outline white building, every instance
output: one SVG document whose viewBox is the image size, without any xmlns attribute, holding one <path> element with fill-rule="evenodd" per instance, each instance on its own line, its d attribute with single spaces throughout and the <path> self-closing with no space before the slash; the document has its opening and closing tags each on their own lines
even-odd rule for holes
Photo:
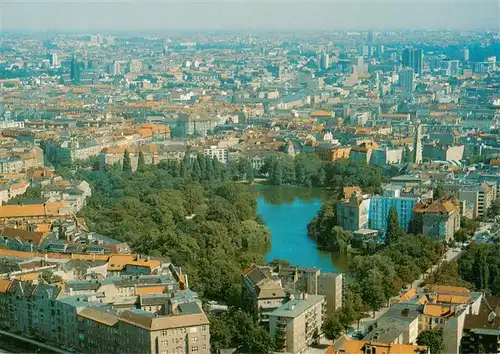
<svg viewBox="0 0 500 354">
<path fill-rule="evenodd" d="M 208 156 L 212 158 L 214 157 L 218 159 L 219 161 L 220 162 L 226 164 L 224 165 L 228 165 L 229 161 L 228 154 L 228 149 L 220 148 L 214 145 L 207 148 L 206 147 L 203 151 L 204 156 Z"/>
</svg>

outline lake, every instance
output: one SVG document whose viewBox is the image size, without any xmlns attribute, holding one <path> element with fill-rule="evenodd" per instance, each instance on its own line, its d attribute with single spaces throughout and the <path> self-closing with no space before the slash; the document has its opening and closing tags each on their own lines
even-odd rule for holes
<svg viewBox="0 0 500 354">
<path fill-rule="evenodd" d="M 289 261 L 293 265 L 304 267 L 318 267 L 324 272 L 344 272 L 347 267 L 347 255 L 322 251 L 317 248 L 316 243 L 307 236 L 307 225 L 316 215 L 322 203 L 328 196 L 326 192 L 320 189 L 292 187 L 258 186 L 259 196 L 257 200 L 258 206 L 258 212 L 271 232 L 272 237 L 271 248 L 266 255 L 266 260 L 270 261 L 276 258 Z"/>
</svg>

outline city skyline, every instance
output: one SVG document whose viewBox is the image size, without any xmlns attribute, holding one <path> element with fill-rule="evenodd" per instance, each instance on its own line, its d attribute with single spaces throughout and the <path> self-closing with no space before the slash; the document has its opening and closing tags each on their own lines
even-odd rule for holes
<svg viewBox="0 0 500 354">
<path fill-rule="evenodd" d="M 482 1 L 478 2 L 453 0 L 437 2 L 425 2 L 425 6 L 416 1 L 391 1 L 369 0 L 352 2 L 340 1 L 325 1 L 309 3 L 301 0 L 264 2 L 258 1 L 187 1 L 183 2 L 158 0 L 145 2 L 116 0 L 104 2 L 88 1 L 66 1 L 58 0 L 38 2 L 12 0 L 2 3 L 2 31 L 84 31 L 88 32 L 103 31 L 136 31 L 197 30 L 260 31 L 298 30 L 369 29 L 379 30 L 386 29 L 402 30 L 439 29 L 469 30 L 483 28 L 498 30 L 500 14 L 499 2 L 492 1 Z"/>
</svg>

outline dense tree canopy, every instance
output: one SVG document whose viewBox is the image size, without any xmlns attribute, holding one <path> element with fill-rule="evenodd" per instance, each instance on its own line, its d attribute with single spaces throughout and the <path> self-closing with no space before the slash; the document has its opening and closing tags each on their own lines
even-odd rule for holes
<svg viewBox="0 0 500 354">
<path fill-rule="evenodd" d="M 118 168 L 112 168 L 108 171 L 79 171 L 80 177 L 92 183 L 93 193 L 82 213 L 91 229 L 130 243 L 134 251 L 145 254 L 167 256 L 175 263 L 181 265 L 190 278 L 193 289 L 205 298 L 237 305 L 239 300 L 241 269 L 253 262 L 264 262 L 263 255 L 271 241 L 268 231 L 256 216 L 256 196 L 247 185 L 224 180 L 229 176 L 224 166 L 203 157 L 186 166 L 167 164 L 157 167 L 151 166 L 133 174 Z M 195 173 L 196 163 L 205 165 Z"/>
<path fill-rule="evenodd" d="M 468 247 L 458 260 L 458 264 L 461 278 L 466 281 L 472 284 L 475 289 L 489 293 L 495 296 L 500 296 L 500 245 L 496 244 L 479 244 Z"/>
<path fill-rule="evenodd" d="M 344 159 L 332 162 L 322 162 L 315 153 L 300 153 L 293 160 L 290 156 L 285 156 L 281 158 L 270 158 L 266 160 L 259 173 L 269 176 L 269 182 L 274 185 L 280 185 L 287 184 L 309 186 L 326 186 L 334 190 L 339 197 L 343 187 L 347 186 L 358 185 L 367 193 L 371 193 L 380 191 L 380 186 L 383 181 L 383 176 L 380 168 L 361 162 L 353 161 Z"/>
<path fill-rule="evenodd" d="M 238 352 L 245 353 L 268 353 L 274 350 L 275 345 L 274 340 L 267 331 L 255 323 L 251 316 L 247 313 L 240 310 L 233 310 L 216 317 L 210 317 L 211 326 L 210 333 L 212 347 L 214 351 L 226 348 L 237 348 Z"/>
<path fill-rule="evenodd" d="M 415 235 L 405 235 L 394 243 L 390 244 L 373 255 L 356 256 L 350 266 L 350 273 L 359 288 L 359 293 L 365 305 L 374 311 L 386 304 L 392 296 L 397 295 L 402 286 L 410 283 L 416 279 L 432 265 L 438 262 L 444 251 L 443 245 L 438 241 L 425 236 Z"/>
</svg>

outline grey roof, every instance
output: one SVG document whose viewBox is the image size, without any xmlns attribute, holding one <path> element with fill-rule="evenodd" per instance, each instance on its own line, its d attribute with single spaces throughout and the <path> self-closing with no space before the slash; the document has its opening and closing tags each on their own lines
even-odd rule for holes
<svg viewBox="0 0 500 354">
<path fill-rule="evenodd" d="M 403 329 L 395 323 L 391 326 L 379 328 L 375 328 L 366 335 L 363 340 L 368 341 L 377 340 L 377 341 L 393 343 L 400 335 L 403 331 Z"/>
<path fill-rule="evenodd" d="M 190 302 L 186 303 L 183 303 L 178 305 L 178 308 L 182 314 L 197 314 L 203 312 L 197 302 Z"/>
<path fill-rule="evenodd" d="M 169 294 L 151 294 L 149 295 L 144 295 L 140 296 L 140 304 L 143 305 L 164 305 L 168 301 L 170 297 Z"/>
<path fill-rule="evenodd" d="M 301 314 L 319 302 L 325 299 L 325 296 L 321 295 L 307 295 L 307 299 L 302 300 L 298 299 L 292 300 L 282 305 L 275 310 L 269 314 L 270 316 L 285 317 L 294 318 Z"/>
<path fill-rule="evenodd" d="M 67 287 L 72 289 L 74 291 L 84 291 L 91 290 L 96 291 L 101 285 L 101 283 L 95 280 L 84 281 L 82 280 L 75 280 L 71 281 L 67 281 L 66 283 Z"/>
</svg>

